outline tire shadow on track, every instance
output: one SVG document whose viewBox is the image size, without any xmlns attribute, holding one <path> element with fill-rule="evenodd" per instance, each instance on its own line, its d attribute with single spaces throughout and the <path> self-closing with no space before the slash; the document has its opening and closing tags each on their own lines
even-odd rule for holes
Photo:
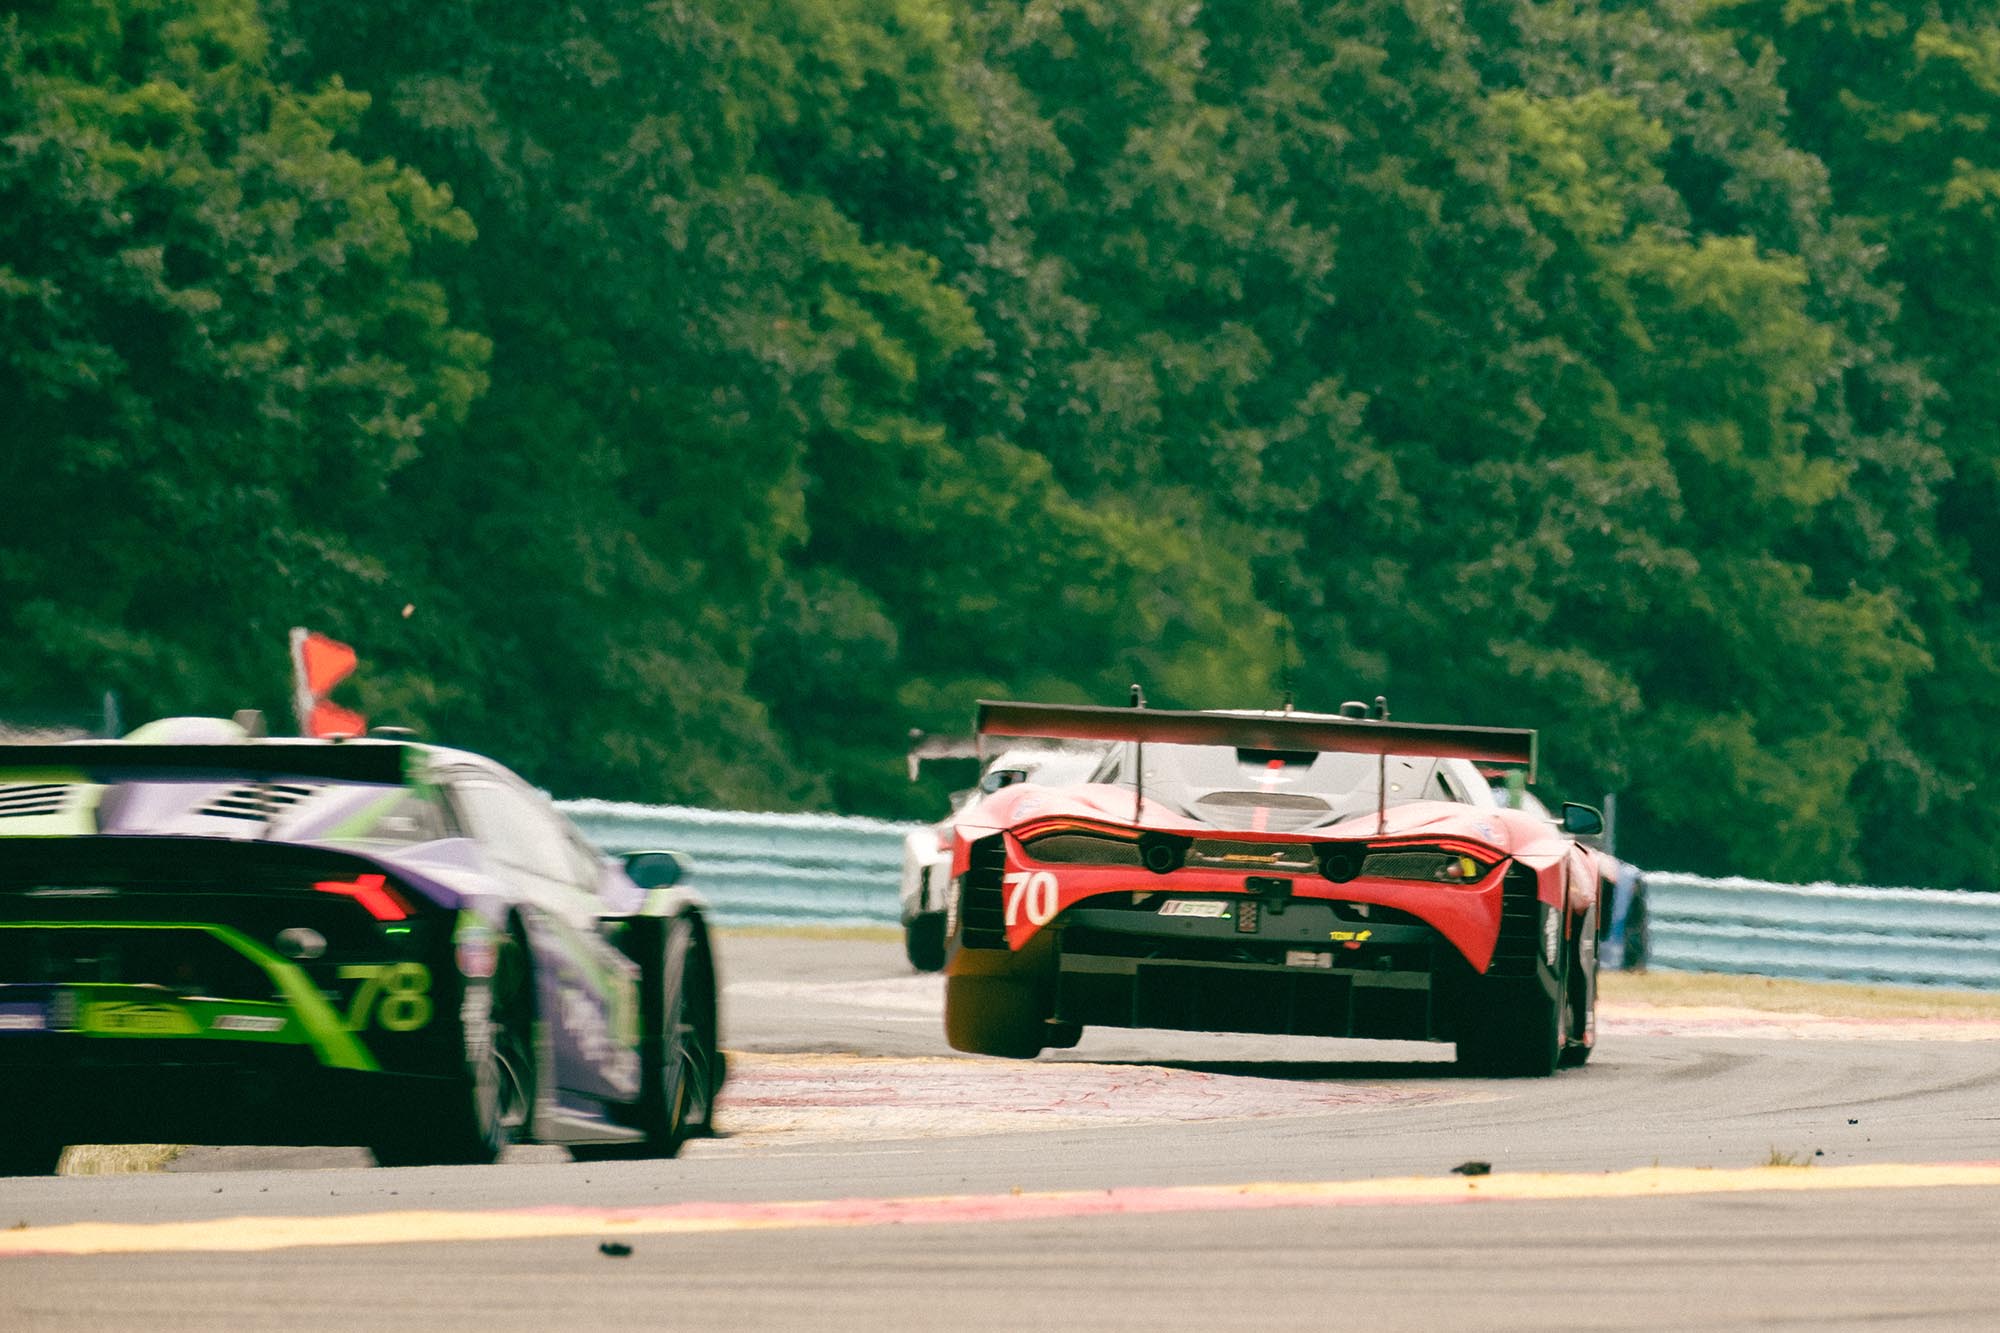
<svg viewBox="0 0 2000 1333">
<path fill-rule="evenodd" d="M 1177 1060 L 1098 1060 L 1091 1063 L 1116 1067 L 1157 1068 L 1216 1076 L 1275 1080 L 1300 1083 L 1386 1083 L 1428 1081 L 1459 1082 L 1484 1078 L 1467 1072 L 1450 1060 L 1413 1061 Z"/>
</svg>

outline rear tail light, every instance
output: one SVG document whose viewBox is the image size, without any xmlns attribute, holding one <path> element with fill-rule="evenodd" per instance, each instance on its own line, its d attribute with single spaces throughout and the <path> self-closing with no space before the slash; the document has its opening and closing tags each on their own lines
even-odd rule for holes
<svg viewBox="0 0 2000 1333">
<path fill-rule="evenodd" d="M 409 906 L 395 890 L 389 887 L 385 876 L 378 874 L 365 874 L 348 881 L 320 881 L 313 886 L 316 891 L 353 898 L 378 921 L 402 921 L 410 916 Z"/>
<path fill-rule="evenodd" d="M 1136 844 L 1130 837 L 1121 838 L 1093 831 L 1073 829 L 1061 829 L 1030 837 L 1023 842 L 1023 849 L 1030 858 L 1043 863 L 1106 866 L 1139 866 L 1142 862 L 1143 839 Z"/>
</svg>

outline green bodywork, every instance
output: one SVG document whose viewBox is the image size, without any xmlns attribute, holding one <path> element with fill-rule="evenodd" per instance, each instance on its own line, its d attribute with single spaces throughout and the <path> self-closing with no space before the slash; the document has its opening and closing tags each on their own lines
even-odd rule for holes
<svg viewBox="0 0 2000 1333">
<path fill-rule="evenodd" d="M 84 1036 L 116 1038 L 169 1037 L 307 1045 L 325 1067 L 377 1073 L 378 1063 L 302 969 L 229 926 L 196 922 L 107 922 L 49 921 L 0 923 L 0 930 L 196 930 L 210 935 L 265 971 L 283 1003 L 179 998 L 157 986 L 82 984 L 61 987 L 76 995 L 78 1030 Z M 252 1021 L 241 1026 L 217 1028 L 214 1019 L 236 1014 Z M 285 1025 L 273 1031 L 254 1031 L 268 1016 L 284 1017 Z"/>
<path fill-rule="evenodd" d="M 62 786 L 65 790 L 61 808 L 50 814 L 13 816 L 4 821 L 4 833 L 10 836 L 62 836 L 85 835 L 97 832 L 96 810 L 105 788 L 89 781 L 87 775 L 78 770 L 20 769 L 6 771 L 3 776 L 7 784 Z"/>
</svg>

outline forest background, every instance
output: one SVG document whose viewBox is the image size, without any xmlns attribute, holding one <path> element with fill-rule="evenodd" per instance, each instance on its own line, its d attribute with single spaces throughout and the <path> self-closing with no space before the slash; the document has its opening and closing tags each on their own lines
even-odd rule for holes
<svg viewBox="0 0 2000 1333">
<path fill-rule="evenodd" d="M 1319 706 L 1385 693 L 1400 719 L 1540 727 L 1548 795 L 1620 795 L 1620 852 L 1661 869 L 2000 887 L 2000 728 L 2000 378 L 2000 16 L 1963 0 L 582 0 L 552 6 L 441 0 L 14 0 L 0 38 L 0 714 L 84 713 L 114 690 L 128 718 L 286 705 L 286 629 L 302 623 L 358 646 L 363 711 L 502 758 L 559 795 L 936 817 L 943 791 L 902 777 L 908 729 L 963 730 L 977 696 L 1118 702 L 1136 679 L 1160 706 Z"/>
</svg>

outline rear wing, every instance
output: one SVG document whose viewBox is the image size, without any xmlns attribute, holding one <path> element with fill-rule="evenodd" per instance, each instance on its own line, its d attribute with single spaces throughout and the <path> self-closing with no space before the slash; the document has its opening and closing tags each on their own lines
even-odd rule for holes
<svg viewBox="0 0 2000 1333">
<path fill-rule="evenodd" d="M 0 783 L 48 780 L 58 775 L 81 774 L 95 783 L 198 781 L 240 778 L 252 780 L 291 778 L 402 785 L 419 754 L 414 748 L 394 741 L 357 741 L 339 742 L 275 740 L 234 743 L 180 745 L 85 741 L 50 744 L 0 744 Z"/>
<path fill-rule="evenodd" d="M 1123 707 L 979 701 L 976 728 L 978 736 L 1041 737 L 1081 740 L 1223 746 L 1254 750 L 1305 751 L 1468 759 L 1476 763 L 1525 767 L 1532 782 L 1538 754 L 1536 730 L 1406 723 L 1372 719 L 1290 714 L 1244 714 Z"/>
</svg>

